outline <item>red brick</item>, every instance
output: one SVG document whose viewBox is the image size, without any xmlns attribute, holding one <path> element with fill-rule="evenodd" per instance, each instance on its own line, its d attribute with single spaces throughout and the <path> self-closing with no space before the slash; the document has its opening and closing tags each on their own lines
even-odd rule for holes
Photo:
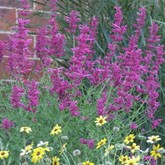
<svg viewBox="0 0 165 165">
<path fill-rule="evenodd" d="M 33 12 L 32 14 L 26 17 L 23 17 L 23 18 L 31 20 L 29 21 L 31 22 L 27 25 L 28 29 L 32 32 L 30 33 L 36 33 L 38 28 L 40 27 L 48 24 L 48 19 L 50 15 L 42 12 Z M 22 18 L 22 17 L 19 13 L 18 11 L 18 18 Z"/>
<path fill-rule="evenodd" d="M 9 35 L 11 34 L 6 34 L 0 33 L 0 41 L 4 41 L 8 39 L 9 39 Z"/>
<path fill-rule="evenodd" d="M 34 8 L 37 10 L 50 10 L 50 0 L 36 0 L 36 2 L 34 2 L 36 7 Z"/>
<path fill-rule="evenodd" d="M 14 0 L 1 0 L 0 2 L 0 6 L 13 7 L 22 7 L 22 5 L 20 1 Z"/>
<path fill-rule="evenodd" d="M 0 0 L 0 6 L 9 7 L 22 8 L 23 6 L 21 2 L 21 0 Z M 33 6 L 32 2 L 29 2 L 31 9 Z"/>
<path fill-rule="evenodd" d="M 11 28 L 14 24 L 15 26 L 16 20 L 16 10 L 14 9 L 0 9 L 0 30 L 11 30 Z"/>
</svg>

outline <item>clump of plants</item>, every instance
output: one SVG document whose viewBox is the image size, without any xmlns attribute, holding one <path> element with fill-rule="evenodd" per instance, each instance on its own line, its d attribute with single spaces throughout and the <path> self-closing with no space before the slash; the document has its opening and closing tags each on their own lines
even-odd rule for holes
<svg viewBox="0 0 165 165">
<path fill-rule="evenodd" d="M 18 25 L 15 32 L 5 44 L 1 44 L 2 50 L 9 56 L 6 68 L 15 82 L 8 84 L 1 83 L 4 87 L 1 91 L 1 97 L 3 102 L 1 119 L 2 119 L 1 127 L 0 160 L 3 164 L 41 164 L 45 165 L 56 164 L 76 165 L 121 164 L 127 165 L 158 164 L 164 162 L 164 154 L 165 150 L 161 144 L 161 136 L 153 132 L 158 127 L 162 119 L 154 117 L 159 105 L 158 99 L 159 95 L 157 90 L 160 88 L 158 77 L 159 66 L 163 63 L 164 47 L 160 43 L 160 37 L 158 34 L 158 26 L 154 21 L 148 29 L 145 36 L 140 34 L 145 26 L 146 10 L 143 6 L 139 10 L 133 28 L 132 34 L 128 35 L 127 30 L 129 27 L 124 24 L 122 9 L 118 6 L 114 7 L 115 11 L 114 20 L 111 24 L 111 30 L 107 50 L 103 55 L 99 55 L 95 48 L 99 45 L 97 39 L 99 24 L 99 19 L 95 15 L 86 23 L 82 22 L 79 12 L 74 10 L 69 13 L 64 19 L 67 27 L 60 27 L 57 20 L 57 9 L 56 0 L 51 0 L 50 3 L 51 8 L 49 24 L 38 29 L 35 54 L 41 63 L 36 63 L 29 58 L 34 52 L 29 51 L 29 45 L 31 41 L 28 37 L 29 30 L 27 28 L 29 20 L 22 18 L 18 20 Z M 24 8 L 28 10 L 28 2 L 23 0 Z M 143 46 L 140 46 L 139 40 L 142 36 L 144 41 Z M 36 80 L 34 75 L 41 75 L 39 80 Z M 29 13 L 25 11 L 22 14 L 27 16 Z M 65 30 L 64 34 L 61 29 Z"/>
</svg>

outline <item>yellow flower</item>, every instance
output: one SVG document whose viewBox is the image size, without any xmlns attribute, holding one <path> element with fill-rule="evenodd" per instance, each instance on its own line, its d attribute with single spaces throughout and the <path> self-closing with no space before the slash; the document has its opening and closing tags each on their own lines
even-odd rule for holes
<svg viewBox="0 0 165 165">
<path fill-rule="evenodd" d="M 107 156 L 114 147 L 114 145 L 109 145 L 107 149 L 105 151 L 104 156 Z"/>
<path fill-rule="evenodd" d="M 97 144 L 96 150 L 97 149 L 106 144 L 107 140 L 105 137 L 104 139 L 100 140 Z"/>
<path fill-rule="evenodd" d="M 52 147 L 48 147 L 48 143 L 50 142 L 46 141 L 47 142 L 40 141 L 37 145 L 37 147 L 41 147 L 45 149 L 43 150 L 50 152 L 52 150 L 54 149 Z"/>
<path fill-rule="evenodd" d="M 60 156 L 67 148 L 66 147 L 67 143 L 66 143 L 64 144 L 63 144 L 59 152 Z"/>
<path fill-rule="evenodd" d="M 136 159 L 128 159 L 125 163 L 124 165 L 138 165 L 138 163 Z"/>
<path fill-rule="evenodd" d="M 40 162 L 43 158 L 45 154 L 45 148 L 41 147 L 37 147 L 39 148 L 34 149 L 31 155 L 32 157 L 31 161 L 34 163 Z"/>
<path fill-rule="evenodd" d="M 127 156 L 122 155 L 119 157 L 119 162 L 120 160 L 121 164 L 125 164 L 125 162 L 130 158 L 126 155 Z"/>
<path fill-rule="evenodd" d="M 0 151 L 0 159 L 3 159 L 8 158 L 9 154 L 9 151 L 3 150 L 5 151 L 1 150 L 3 151 Z"/>
<path fill-rule="evenodd" d="M 160 135 L 155 135 L 157 136 L 154 135 L 149 137 L 148 138 L 147 142 L 149 143 L 153 143 L 152 144 L 157 142 L 158 141 L 162 139 L 158 136 Z"/>
<path fill-rule="evenodd" d="M 55 125 L 51 131 L 50 135 L 53 135 L 58 134 L 62 132 L 61 127 L 61 125 L 60 127 L 57 123 L 56 126 Z"/>
<path fill-rule="evenodd" d="M 140 160 L 140 156 L 134 157 L 136 156 L 132 156 L 132 157 L 127 159 L 124 164 L 125 165 L 138 165 L 138 163 Z"/>
<path fill-rule="evenodd" d="M 20 132 L 24 132 L 28 134 L 33 130 L 29 127 L 21 127 L 20 130 Z"/>
<path fill-rule="evenodd" d="M 140 146 L 138 145 L 135 144 L 137 143 L 133 143 L 132 146 L 127 146 L 127 148 L 131 150 L 132 154 L 133 153 L 137 150 L 140 150 Z"/>
<path fill-rule="evenodd" d="M 131 135 L 126 136 L 124 140 L 125 145 L 126 144 L 129 144 L 130 142 L 134 142 L 135 137 L 134 134 L 129 134 Z"/>
<path fill-rule="evenodd" d="M 33 144 L 33 143 L 25 147 L 25 149 L 22 149 L 20 155 L 21 156 L 27 155 L 28 154 L 32 152 Z"/>
<path fill-rule="evenodd" d="M 153 156 L 155 160 L 159 157 L 161 157 L 161 153 L 160 155 L 159 150 L 163 150 L 164 148 L 159 146 L 161 145 L 159 143 L 156 147 L 156 145 L 153 145 L 153 150 L 151 150 L 151 153 L 150 151 L 152 158 Z"/>
<path fill-rule="evenodd" d="M 83 165 L 93 165 L 95 164 L 89 161 L 85 161 L 87 162 L 83 162 Z"/>
<path fill-rule="evenodd" d="M 107 124 L 106 118 L 108 117 L 104 116 L 106 117 L 100 116 L 97 118 L 96 117 L 96 122 L 95 120 L 96 125 L 101 126 L 105 124 L 106 122 Z"/>
<path fill-rule="evenodd" d="M 134 160 L 137 162 L 141 161 L 140 160 L 140 156 L 135 156 L 137 157 L 133 156 L 130 158 Z"/>
<path fill-rule="evenodd" d="M 60 159 L 56 156 L 52 158 L 52 165 L 60 165 Z"/>
</svg>

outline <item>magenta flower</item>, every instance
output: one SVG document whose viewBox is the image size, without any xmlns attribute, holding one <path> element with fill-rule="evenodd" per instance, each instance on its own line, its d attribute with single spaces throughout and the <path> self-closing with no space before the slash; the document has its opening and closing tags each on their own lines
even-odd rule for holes
<svg viewBox="0 0 165 165">
<path fill-rule="evenodd" d="M 12 89 L 12 93 L 10 99 L 11 105 L 15 108 L 19 108 L 21 107 L 26 110 L 30 112 L 36 112 L 36 109 L 39 104 L 39 95 L 40 93 L 38 89 L 38 82 L 34 81 L 27 81 L 27 82 L 25 81 L 24 83 L 27 87 L 27 92 L 25 92 L 25 89 L 21 87 L 14 85 Z M 27 105 L 21 102 L 21 98 L 25 96 L 25 94 L 28 100 L 28 104 Z"/>
<path fill-rule="evenodd" d="M 105 92 L 103 92 L 102 97 L 97 100 L 97 106 L 96 104 L 97 110 L 97 115 L 105 115 L 106 113 L 106 109 L 105 105 L 107 100 L 107 93 Z"/>
<path fill-rule="evenodd" d="M 21 103 L 21 98 L 24 94 L 24 89 L 23 88 L 16 85 L 15 84 L 12 88 L 12 93 L 10 98 L 10 102 L 12 106 L 12 107 L 17 108 L 24 106 L 23 105 L 22 101 Z"/>
<path fill-rule="evenodd" d="M 8 46 L 8 48 L 7 55 L 9 56 L 7 66 L 9 71 L 15 78 L 20 80 L 22 74 L 24 76 L 30 73 L 34 62 L 28 58 L 32 56 L 32 52 L 30 52 L 29 47 L 29 46 L 32 41 L 31 39 L 28 39 L 28 36 L 29 30 L 27 30 L 26 26 L 29 22 L 29 20 L 18 19 L 18 26 L 14 27 L 13 30 L 14 28 L 17 32 L 12 35 L 11 34 L 10 40 L 7 46 Z"/>
<path fill-rule="evenodd" d="M 39 57 L 41 61 L 41 65 L 42 63 L 44 67 L 48 67 L 51 63 L 52 61 L 50 57 L 49 56 L 48 43 L 49 41 L 47 35 L 48 35 L 47 28 L 43 27 L 42 27 L 38 30 L 38 34 L 36 38 L 36 53 L 37 57 Z"/>
<path fill-rule="evenodd" d="M 148 162 L 149 160 L 150 164 L 151 165 L 156 165 L 157 163 L 157 162 L 153 157 L 149 156 L 144 156 L 144 160 Z"/>
<path fill-rule="evenodd" d="M 157 120 L 153 120 L 152 123 L 152 128 L 155 129 L 160 123 L 160 121 L 161 123 L 163 119 L 155 119 Z"/>
<path fill-rule="evenodd" d="M 9 120 L 8 118 L 3 118 L 2 123 L 0 126 L 0 128 L 8 130 L 9 129 L 13 126 L 14 126 L 14 122 Z"/>
<path fill-rule="evenodd" d="M 78 25 L 81 20 L 79 17 L 80 13 L 79 15 L 79 12 L 72 10 L 69 15 L 70 16 L 66 16 L 65 19 L 68 24 L 69 24 L 69 28 L 65 29 L 70 33 L 73 33 L 73 35 L 76 31 L 78 27 Z"/>
<path fill-rule="evenodd" d="M 31 13 L 28 11 L 30 8 L 30 6 L 28 0 L 21 0 L 21 2 L 23 6 L 23 9 L 25 9 L 18 12 L 21 14 L 21 15 L 27 17 L 25 16 L 29 16 L 27 15 Z"/>
<path fill-rule="evenodd" d="M 83 144 L 87 144 L 87 140 L 83 138 L 80 138 L 80 143 Z"/>
<path fill-rule="evenodd" d="M 138 125 L 136 123 L 132 122 L 130 125 L 130 129 L 133 130 L 138 128 Z"/>
<path fill-rule="evenodd" d="M 116 11 L 114 19 L 114 23 L 112 25 L 113 27 L 112 32 L 115 33 L 111 35 L 112 39 L 115 41 L 122 41 L 123 36 L 122 35 L 126 32 L 127 26 L 125 26 L 121 25 L 123 20 L 123 16 L 122 11 L 120 7 L 115 6 Z"/>
<path fill-rule="evenodd" d="M 90 139 L 89 141 L 88 139 L 87 145 L 89 149 L 93 149 L 95 144 L 94 139 Z"/>
<path fill-rule="evenodd" d="M 95 144 L 94 139 L 89 139 L 89 140 L 82 138 L 80 138 L 80 143 L 83 144 L 87 145 L 89 149 L 93 149 Z"/>
</svg>

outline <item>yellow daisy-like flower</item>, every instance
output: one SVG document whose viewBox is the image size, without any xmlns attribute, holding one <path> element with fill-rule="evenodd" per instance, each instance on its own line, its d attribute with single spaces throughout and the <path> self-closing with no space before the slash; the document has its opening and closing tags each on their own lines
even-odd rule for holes
<svg viewBox="0 0 165 165">
<path fill-rule="evenodd" d="M 133 156 L 130 158 L 134 160 L 137 162 L 141 161 L 140 160 L 140 156 L 135 156 L 137 157 Z"/>
<path fill-rule="evenodd" d="M 33 143 L 25 147 L 26 152 L 27 151 L 31 151 L 33 147 Z"/>
<path fill-rule="evenodd" d="M 138 165 L 138 163 L 136 159 L 128 159 L 125 163 L 124 165 Z"/>
<path fill-rule="evenodd" d="M 149 143 L 153 143 L 152 144 L 157 142 L 158 141 L 162 139 L 158 136 L 160 135 L 155 135 L 157 136 L 154 135 L 149 137 L 148 138 L 147 142 Z"/>
<path fill-rule="evenodd" d="M 64 144 L 63 144 L 59 152 L 60 156 L 67 148 L 66 145 L 68 144 L 66 143 Z"/>
<path fill-rule="evenodd" d="M 101 147 L 106 144 L 107 140 L 105 137 L 104 139 L 100 140 L 97 144 L 96 150 L 97 149 Z"/>
<path fill-rule="evenodd" d="M 46 141 L 47 142 L 40 141 L 37 145 L 37 147 L 41 147 L 45 149 L 43 150 L 50 152 L 52 150 L 54 149 L 52 147 L 48 147 L 48 143 L 50 142 Z"/>
<path fill-rule="evenodd" d="M 24 132 L 28 134 L 33 131 L 32 130 L 30 127 L 21 127 L 20 130 L 20 132 Z"/>
<path fill-rule="evenodd" d="M 60 159 L 56 156 L 52 158 L 52 165 L 60 165 Z"/>
<path fill-rule="evenodd" d="M 133 143 L 132 146 L 127 146 L 128 149 L 130 149 L 132 153 L 135 153 L 136 150 L 140 150 L 140 146 L 138 145 L 135 144 L 137 143 Z"/>
<path fill-rule="evenodd" d="M 4 159 L 8 158 L 9 154 L 9 151 L 3 150 L 1 151 L 0 152 L 0 159 Z"/>
<path fill-rule="evenodd" d="M 130 158 L 126 155 L 127 156 L 122 155 L 119 157 L 119 162 L 120 160 L 121 164 L 125 164 L 125 162 Z"/>
<path fill-rule="evenodd" d="M 61 127 L 61 125 L 60 127 L 57 123 L 56 126 L 55 125 L 51 131 L 50 135 L 54 135 L 53 136 L 58 134 L 62 132 Z"/>
<path fill-rule="evenodd" d="M 105 124 L 106 123 L 107 123 L 106 119 L 108 118 L 105 116 L 106 117 L 100 116 L 97 118 L 96 117 L 96 122 L 95 120 L 96 125 L 101 126 Z"/>
<path fill-rule="evenodd" d="M 154 157 L 155 161 L 159 156 L 161 159 L 161 153 L 160 155 L 159 150 L 163 150 L 164 148 L 159 146 L 161 145 L 159 144 L 156 146 L 157 145 L 153 145 L 153 150 L 150 151 L 152 152 L 150 152 L 152 157 Z"/>
<path fill-rule="evenodd" d="M 34 164 L 35 163 L 39 162 L 44 158 L 45 152 L 45 148 L 41 147 L 37 147 L 39 148 L 35 148 L 32 153 L 31 156 L 32 157 L 31 160 Z"/>
<path fill-rule="evenodd" d="M 89 161 L 85 161 L 87 162 L 83 162 L 83 165 L 93 165 L 95 164 Z"/>
<path fill-rule="evenodd" d="M 107 149 L 105 151 L 104 156 L 107 156 L 114 147 L 114 145 L 109 145 Z"/>
<path fill-rule="evenodd" d="M 25 147 L 25 149 L 22 149 L 20 155 L 21 156 L 27 155 L 28 154 L 32 152 L 33 144 L 33 143 Z"/>
<path fill-rule="evenodd" d="M 131 135 L 126 136 L 124 140 L 125 145 L 126 144 L 129 144 L 131 141 L 133 143 L 135 138 L 134 134 L 129 134 Z"/>
</svg>

